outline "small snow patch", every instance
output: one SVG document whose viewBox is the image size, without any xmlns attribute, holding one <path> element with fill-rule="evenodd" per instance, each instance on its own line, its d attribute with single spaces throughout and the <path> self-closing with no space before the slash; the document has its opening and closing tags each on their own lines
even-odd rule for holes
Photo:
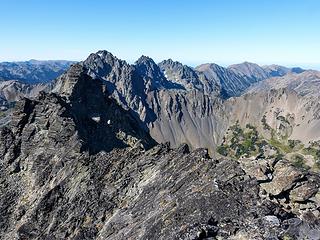
<svg viewBox="0 0 320 240">
<path fill-rule="evenodd" d="M 92 117 L 92 120 L 98 123 L 99 121 L 100 123 L 100 117 Z"/>
</svg>

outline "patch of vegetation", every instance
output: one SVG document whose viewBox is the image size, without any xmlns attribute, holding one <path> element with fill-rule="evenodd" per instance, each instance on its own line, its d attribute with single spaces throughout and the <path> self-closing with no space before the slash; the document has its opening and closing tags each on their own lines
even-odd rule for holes
<svg viewBox="0 0 320 240">
<path fill-rule="evenodd" d="M 310 168 L 306 163 L 304 156 L 308 153 L 317 159 L 320 160 L 320 142 L 318 145 L 314 144 L 314 147 L 304 148 L 304 144 L 299 140 L 288 140 L 287 137 L 283 137 L 277 136 L 276 131 L 266 124 L 265 128 L 269 129 L 271 134 L 271 138 L 267 140 L 263 136 L 259 134 L 255 126 L 248 124 L 242 129 L 238 121 L 229 128 L 222 144 L 217 148 L 217 152 L 222 155 L 235 159 L 247 158 L 251 157 L 264 158 L 272 157 L 278 160 L 280 160 L 286 157 L 290 157 L 293 165 L 299 168 L 306 169 Z M 320 161 L 319 162 L 312 167 L 320 170 Z"/>
<path fill-rule="evenodd" d="M 311 155 L 313 157 L 314 161 L 314 165 L 312 166 L 312 170 L 318 172 L 320 171 L 320 145 L 319 147 L 318 143 L 314 142 L 315 143 L 311 143 L 311 145 L 309 147 L 305 148 L 302 149 L 301 153 L 305 155 Z"/>
<path fill-rule="evenodd" d="M 6 115 L 4 111 L 0 111 L 0 118 L 5 117 L 5 115 Z"/>
<path fill-rule="evenodd" d="M 319 172 L 320 170 L 320 160 L 316 160 L 313 166 L 313 170 L 317 172 Z"/>
<path fill-rule="evenodd" d="M 302 151 L 302 153 L 306 155 L 310 155 L 314 157 L 315 161 L 316 160 L 320 159 L 320 150 L 310 146 L 311 147 L 304 148 Z"/>
<path fill-rule="evenodd" d="M 278 160 L 276 161 L 280 160 L 284 158 L 284 155 L 278 152 L 275 157 L 275 160 Z"/>
<path fill-rule="evenodd" d="M 294 240 L 293 237 L 292 237 L 288 235 L 284 235 L 283 238 L 283 240 Z"/>
<path fill-rule="evenodd" d="M 288 140 L 288 144 L 291 149 L 300 150 L 304 147 L 304 143 L 303 145 L 302 142 L 299 140 L 290 140 L 292 139 Z"/>
<path fill-rule="evenodd" d="M 262 122 L 263 128 L 265 130 L 271 130 L 271 127 L 267 124 L 266 119 L 266 115 L 263 115 L 261 122 Z"/>
<path fill-rule="evenodd" d="M 309 169 L 310 167 L 305 164 L 304 157 L 302 156 L 303 155 L 297 154 L 292 157 L 293 162 L 292 160 L 293 167 L 294 166 L 301 169 Z"/>
<path fill-rule="evenodd" d="M 227 156 L 238 159 L 242 157 L 247 157 L 256 156 L 264 152 L 262 148 L 268 143 L 266 141 L 259 137 L 256 127 L 249 124 L 248 123 L 244 129 L 240 128 L 239 122 L 236 122 L 235 125 L 231 126 L 229 130 L 229 134 L 225 137 L 223 143 L 217 148 L 217 152 L 223 156 Z"/>
<path fill-rule="evenodd" d="M 310 147 L 317 148 L 315 149 L 320 149 L 320 141 L 313 141 L 312 143 L 311 141 Z"/>
<path fill-rule="evenodd" d="M 217 147 L 217 152 L 220 154 L 224 156 L 228 156 L 228 147 L 224 145 L 221 145 Z"/>
<path fill-rule="evenodd" d="M 269 142 L 270 146 L 271 145 L 282 152 L 283 153 L 288 153 L 292 152 L 292 148 L 289 146 L 281 142 L 273 137 L 272 137 Z"/>
<path fill-rule="evenodd" d="M 288 141 L 288 137 L 287 135 L 279 137 L 276 133 L 274 129 L 271 129 L 271 138 L 268 143 L 277 149 L 281 152 L 285 154 L 300 150 L 304 147 L 300 140 L 293 140 L 289 139 Z"/>
</svg>

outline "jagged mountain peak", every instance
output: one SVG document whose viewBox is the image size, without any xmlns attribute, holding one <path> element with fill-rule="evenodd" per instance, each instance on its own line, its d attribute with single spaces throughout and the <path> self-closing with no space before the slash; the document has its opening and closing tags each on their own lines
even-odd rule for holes
<svg viewBox="0 0 320 240">
<path fill-rule="evenodd" d="M 121 68 L 125 66 L 129 66 L 129 65 L 126 61 L 119 59 L 110 52 L 106 50 L 100 50 L 100 51 L 90 54 L 88 58 L 84 61 L 81 63 L 90 70 L 96 69 L 95 70 L 92 75 L 95 78 L 94 74 L 99 75 L 106 74 L 105 72 L 111 71 L 109 70 L 114 67 Z"/>
<path fill-rule="evenodd" d="M 162 68 L 166 67 L 175 68 L 190 68 L 190 69 L 192 68 L 188 66 L 181 63 L 182 62 L 172 60 L 173 59 L 169 58 L 170 59 L 164 60 L 157 64 Z"/>
<path fill-rule="evenodd" d="M 117 57 L 115 56 L 110 52 L 106 50 L 100 50 L 95 53 L 95 54 L 102 58 L 110 58 L 117 59 Z"/>
<path fill-rule="evenodd" d="M 263 65 L 262 68 L 279 69 L 277 68 L 286 68 L 286 67 L 276 64 L 271 64 L 269 65 Z"/>
<path fill-rule="evenodd" d="M 263 69 L 268 72 L 270 76 L 275 76 L 284 75 L 290 72 L 291 70 L 291 69 L 286 67 L 275 64 L 271 64 L 273 65 L 266 65 L 262 66 Z"/>
<path fill-rule="evenodd" d="M 228 68 L 233 70 L 242 72 L 243 73 L 251 73 L 255 71 L 263 71 L 263 68 L 259 65 L 258 64 L 246 61 L 241 63 L 235 64 L 231 64 L 233 65 L 228 66 Z"/>
<path fill-rule="evenodd" d="M 87 73 L 87 70 L 83 65 L 79 64 L 75 64 L 70 67 L 68 71 L 59 77 L 53 85 L 52 93 L 53 92 L 58 93 L 58 94 L 66 96 L 70 96 L 72 93 L 76 84 L 82 79 L 87 76 L 86 71 Z"/>
<path fill-rule="evenodd" d="M 142 55 L 135 63 L 135 66 L 138 71 L 140 75 L 144 76 L 145 75 L 151 78 L 156 78 L 153 80 L 158 81 L 159 79 L 164 77 L 159 67 L 154 61 L 153 59 L 147 56 Z"/>
<path fill-rule="evenodd" d="M 161 62 L 166 62 L 171 63 L 176 62 L 178 61 L 175 61 L 171 58 L 167 58 L 169 59 L 165 59 Z"/>
<path fill-rule="evenodd" d="M 145 63 L 149 63 L 156 64 L 152 58 L 148 56 L 144 55 L 143 55 L 134 63 L 136 64 Z"/>
<path fill-rule="evenodd" d="M 214 63 L 206 63 L 208 64 L 203 64 L 197 67 L 196 66 L 196 70 L 204 74 L 211 81 L 213 81 L 217 83 L 220 89 L 220 96 L 223 98 L 227 98 L 240 95 L 244 90 L 250 86 L 250 82 L 245 78 L 243 76 L 228 68 L 225 68 Z"/>
<path fill-rule="evenodd" d="M 145 88 L 146 88 L 146 91 L 150 91 L 158 89 L 183 89 L 183 87 L 173 82 L 169 81 L 161 70 L 159 66 L 155 63 L 153 59 L 147 56 L 142 55 L 135 63 L 134 67 L 137 74 L 143 79 Z"/>
<path fill-rule="evenodd" d="M 172 59 L 168 59 L 163 61 L 158 64 L 163 72 L 167 75 L 167 79 L 169 77 L 170 80 L 174 81 L 178 79 L 178 74 L 181 79 L 185 79 L 189 83 L 191 79 L 189 78 L 197 78 L 196 73 L 194 69 L 177 61 L 173 61 Z M 169 76 L 171 72 L 175 76 Z"/>
<path fill-rule="evenodd" d="M 271 65 L 266 65 L 261 67 L 267 72 L 267 73 L 269 77 L 274 77 L 283 76 L 289 73 L 293 73 L 298 74 L 304 72 L 305 70 L 299 67 L 296 67 L 290 68 L 279 65 L 273 64 Z"/>
</svg>

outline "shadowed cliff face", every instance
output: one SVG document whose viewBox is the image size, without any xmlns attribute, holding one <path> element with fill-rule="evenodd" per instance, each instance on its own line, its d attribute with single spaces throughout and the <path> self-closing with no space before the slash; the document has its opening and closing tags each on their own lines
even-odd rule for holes
<svg viewBox="0 0 320 240">
<path fill-rule="evenodd" d="M 190 152 L 186 144 L 176 149 L 171 149 L 166 145 L 157 145 L 143 129 L 129 111 L 123 110 L 109 94 L 101 80 L 89 77 L 81 65 L 76 65 L 57 80 L 52 93 L 43 93 L 35 100 L 25 99 L 17 104 L 12 120 L 8 126 L 1 128 L 0 139 L 0 239 L 185 239 L 283 239 L 287 237 L 293 237 L 313 239 L 320 234 L 319 221 L 315 215 L 319 205 L 318 176 L 299 170 L 282 160 L 268 163 L 266 166 L 269 170 L 262 173 L 268 179 L 263 178 L 242 162 L 226 159 L 216 160 L 209 157 L 206 149 L 198 149 Z M 289 210 L 287 202 L 297 200 L 300 206 L 312 204 L 300 212 L 296 213 Z M 285 178 L 284 172 L 291 171 L 290 178 Z M 258 166 L 263 170 L 264 162 L 259 162 Z M 307 193 L 302 196 L 300 192 Z"/>
<path fill-rule="evenodd" d="M 147 148 L 154 145 L 155 141 L 149 137 L 147 133 L 140 128 L 141 124 L 139 119 L 133 118 L 129 110 L 124 110 L 118 105 L 114 99 L 110 97 L 106 87 L 101 80 L 92 78 L 86 74 L 86 70 L 80 65 L 74 65 L 67 73 L 58 79 L 55 86 L 52 91 L 65 97 L 69 103 L 78 132 L 79 136 L 84 142 L 83 147 L 89 149 L 94 152 L 98 152 L 102 150 L 109 150 L 116 146 L 135 144 L 140 144 Z M 107 147 L 110 149 L 105 149 Z"/>
</svg>

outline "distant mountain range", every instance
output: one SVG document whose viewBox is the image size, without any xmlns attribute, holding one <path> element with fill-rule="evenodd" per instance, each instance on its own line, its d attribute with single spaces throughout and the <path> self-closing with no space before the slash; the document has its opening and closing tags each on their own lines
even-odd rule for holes
<svg viewBox="0 0 320 240">
<path fill-rule="evenodd" d="M 244 62 L 244 63 L 232 65 L 227 68 L 223 68 L 215 64 L 204 64 L 197 67 L 196 69 L 206 74 L 207 77 L 215 79 L 220 83 L 222 91 L 225 97 L 239 96 L 241 94 L 248 88 L 253 84 L 262 80 L 272 77 L 279 76 L 283 76 L 289 73 L 300 73 L 304 71 L 303 69 L 299 68 L 288 68 L 281 66 L 276 65 L 264 66 L 260 66 L 254 63 Z"/>
<path fill-rule="evenodd" d="M 0 106 L 7 108 L 9 104 L 18 100 L 22 97 L 33 97 L 37 95 L 39 91 L 43 90 L 46 86 L 45 85 L 49 83 L 55 79 L 67 70 L 73 62 L 72 61 L 58 60 L 41 61 L 35 60 L 29 60 L 31 61 L 15 62 L 0 62 Z"/>
<path fill-rule="evenodd" d="M 90 77 L 102 79 L 111 95 L 123 108 L 131 111 L 141 123 L 142 127 L 149 130 L 153 138 L 159 142 L 169 141 L 174 147 L 182 143 L 186 143 L 195 148 L 200 147 L 205 147 L 213 151 L 221 141 L 224 134 L 230 123 L 236 121 L 235 116 L 240 119 L 244 118 L 231 112 L 239 112 L 240 106 L 235 110 L 229 109 L 229 103 L 233 101 L 233 97 L 241 96 L 257 83 L 267 84 L 266 79 L 274 79 L 274 77 L 287 77 L 304 76 L 309 79 L 308 71 L 298 68 L 288 68 L 276 65 L 264 66 L 246 62 L 229 66 L 225 68 L 215 64 L 203 64 L 195 68 L 190 67 L 169 59 L 156 64 L 150 57 L 142 56 L 132 65 L 114 56 L 109 51 L 101 51 L 91 54 L 82 64 L 88 71 Z M 56 78 L 74 62 L 66 61 L 38 61 L 32 60 L 27 62 L 5 63 L 0 63 L 0 76 L 3 80 L 0 85 L 0 96 L 2 106 L 6 108 L 12 103 L 24 96 L 29 97 L 36 96 L 41 90 L 50 91 L 53 86 Z M 247 93 L 241 98 L 247 98 Z M 240 120 L 241 124 L 247 122 Z M 262 119 L 254 119 L 258 122 Z M 305 140 L 312 140 L 307 137 Z"/>
<path fill-rule="evenodd" d="M 187 90 L 196 89 L 204 92 L 210 95 L 215 94 L 219 95 L 223 98 L 238 96 L 254 83 L 270 77 L 282 76 L 288 73 L 302 73 L 304 70 L 300 68 L 288 68 L 276 65 L 264 66 L 261 67 L 257 64 L 245 62 L 240 64 L 232 65 L 227 68 L 222 67 L 216 64 L 203 64 L 195 68 L 187 66 L 169 59 L 165 60 L 158 64 L 157 68 L 162 69 L 158 72 L 158 76 L 151 76 L 152 79 L 157 79 L 161 82 L 161 78 L 168 82 L 166 88 L 177 87 L 183 88 Z M 51 60 L 45 61 L 32 60 L 21 62 L 4 62 L 0 63 L 0 81 L 15 81 L 16 86 L 22 83 L 18 88 L 23 88 L 27 84 L 31 85 L 38 84 L 45 84 L 50 82 L 55 79 L 68 69 L 75 62 L 63 60 Z M 6 91 L 1 87 L 0 91 L 8 94 L 1 94 L 1 98 L 5 101 L 7 95 L 10 93 L 11 97 L 7 100 L 18 99 L 13 95 L 21 96 L 20 93 L 15 94 L 15 88 L 9 89 L 8 84 L 5 84 Z M 155 64 L 151 58 L 143 57 L 135 64 L 140 65 L 149 60 Z M 29 90 L 33 86 L 28 86 Z M 27 91 L 25 95 L 29 96 Z M 172 83 L 176 84 L 173 87 Z"/>
<path fill-rule="evenodd" d="M 59 76 L 68 69 L 73 62 L 72 61 L 58 60 L 41 61 L 35 60 L 29 60 L 31 61 L 15 62 L 0 62 L 0 81 L 12 80 L 16 80 L 23 83 L 27 84 L 31 84 L 46 83 L 51 81 Z"/>
</svg>

